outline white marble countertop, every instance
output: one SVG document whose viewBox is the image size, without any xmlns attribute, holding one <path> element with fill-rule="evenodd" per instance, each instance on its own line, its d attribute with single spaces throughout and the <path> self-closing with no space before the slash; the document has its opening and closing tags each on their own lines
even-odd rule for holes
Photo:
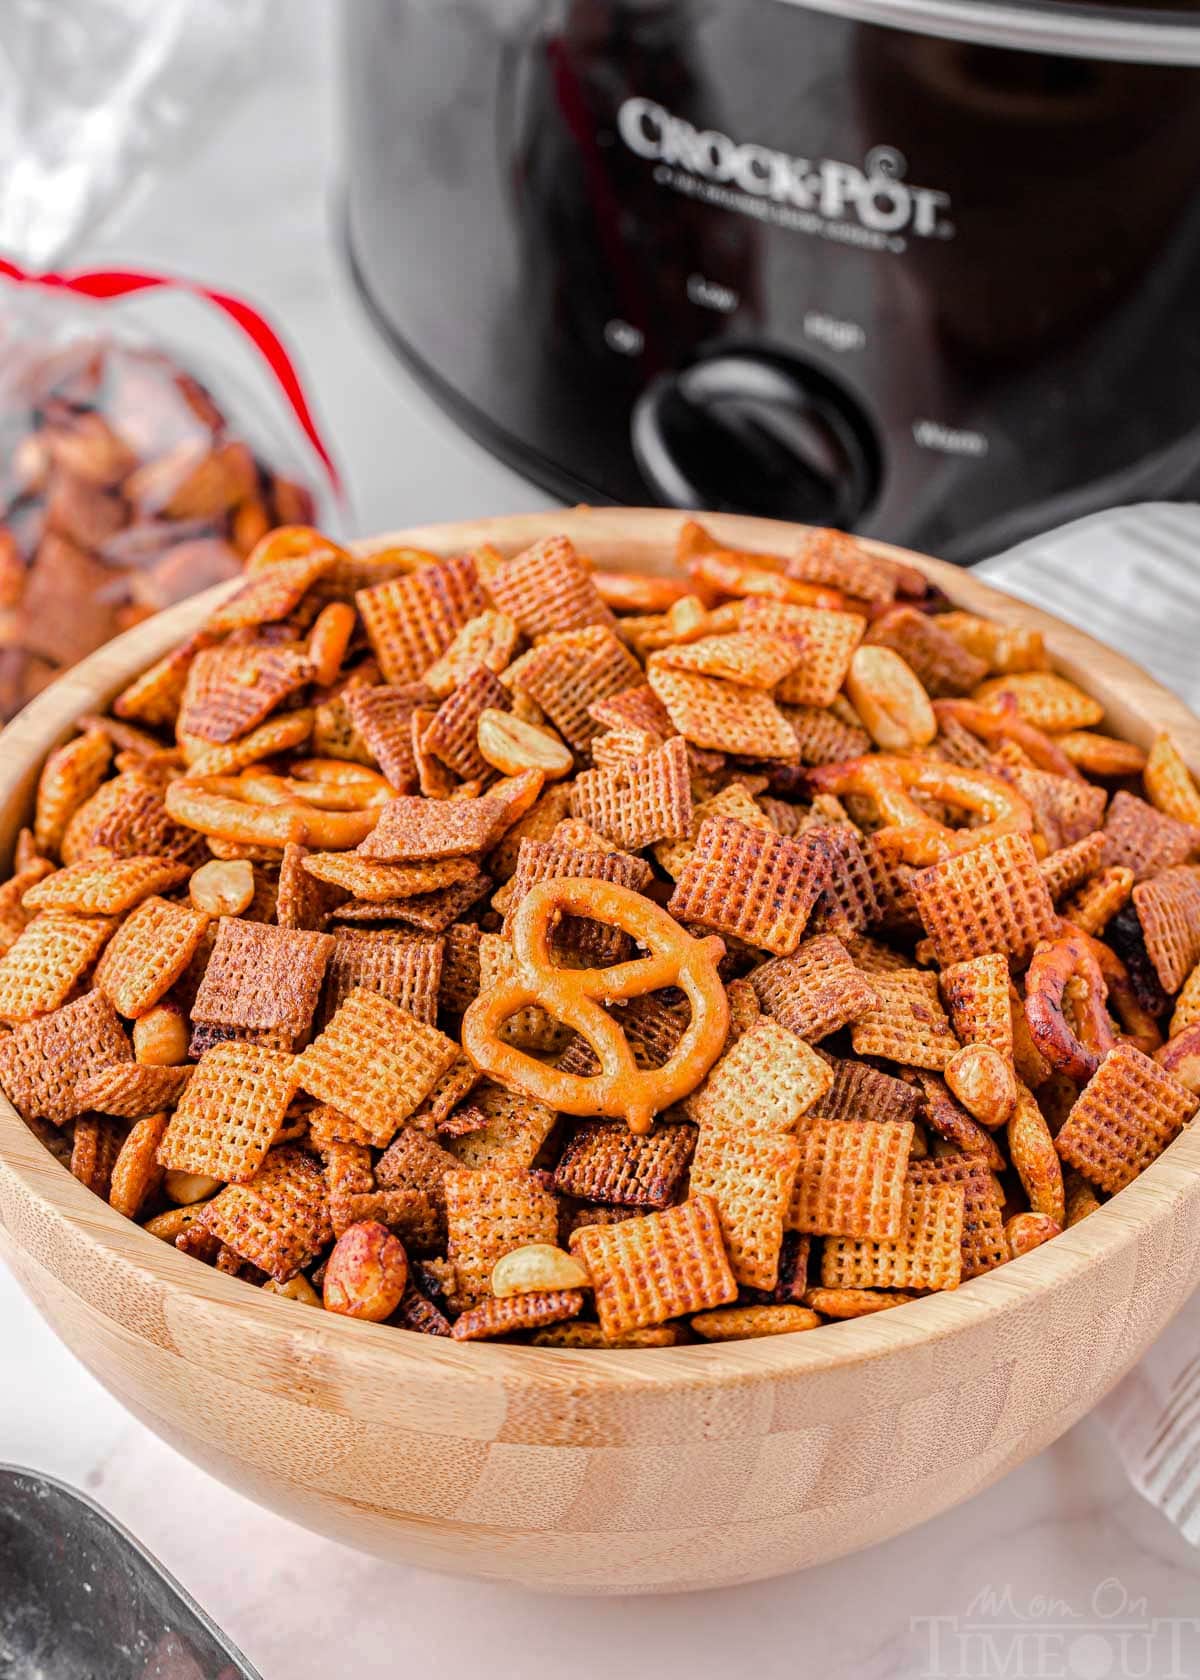
<svg viewBox="0 0 1200 1680">
<path fill-rule="evenodd" d="M 1088 1421 L 986 1494 L 907 1537 L 797 1577 L 701 1596 L 612 1601 L 557 1599 L 385 1566 L 317 1538 L 255 1507 L 195 1469 L 123 1412 L 54 1338 L 5 1272 L 0 1273 L 0 1458 L 53 1472 L 91 1492 L 157 1553 L 270 1680 L 324 1680 L 330 1672 L 480 1674 L 502 1680 L 550 1671 L 594 1676 L 650 1672 L 701 1677 L 733 1673 L 849 1680 L 979 1677 L 1193 1676 L 1200 1673 L 1200 1628 L 1179 1621 L 1200 1615 L 1200 1556 L 1128 1487 L 1099 1424 Z M 86 251 L 86 258 L 160 265 L 244 292 L 269 309 L 300 353 L 349 478 L 358 529 L 548 505 L 546 499 L 455 431 L 376 342 L 347 284 L 331 239 L 333 124 L 327 6 L 320 0 L 288 0 L 254 90 L 169 184 L 151 191 L 122 227 Z"/>
</svg>

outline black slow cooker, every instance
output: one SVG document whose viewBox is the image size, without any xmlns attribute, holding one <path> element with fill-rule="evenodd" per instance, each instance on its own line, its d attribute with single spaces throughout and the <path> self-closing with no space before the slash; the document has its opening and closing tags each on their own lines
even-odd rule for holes
<svg viewBox="0 0 1200 1680">
<path fill-rule="evenodd" d="M 905 0 L 355 0 L 344 16 L 348 250 L 362 291 L 391 341 L 463 423 L 508 461 L 565 499 L 714 507 L 833 524 L 968 560 L 1097 507 L 1133 500 L 1191 498 L 1200 491 L 1200 0 L 1170 6 Z"/>
</svg>

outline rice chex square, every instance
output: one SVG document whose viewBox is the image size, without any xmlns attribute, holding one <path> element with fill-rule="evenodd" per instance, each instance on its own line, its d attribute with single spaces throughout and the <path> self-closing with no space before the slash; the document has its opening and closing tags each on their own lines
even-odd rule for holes
<svg viewBox="0 0 1200 1680">
<path fill-rule="evenodd" d="M 443 1180 L 448 1232 L 447 1256 L 454 1271 L 453 1305 L 464 1310 L 491 1296 L 490 1275 L 497 1260 L 514 1249 L 533 1243 L 557 1244 L 558 1214 L 556 1199 L 533 1172 L 486 1168 L 476 1170 L 462 1169 L 446 1173 Z"/>
<path fill-rule="evenodd" d="M 118 925 L 116 918 L 43 913 L 24 928 L 0 960 L 0 1021 L 12 1024 L 27 1022 L 60 1008 L 89 969 Z"/>
<path fill-rule="evenodd" d="M 917 907 L 939 964 L 944 967 L 991 952 L 1003 952 L 1015 966 L 1023 966 L 1040 940 L 1054 937 L 1058 922 L 1051 896 L 1028 836 L 1006 834 L 917 872 L 911 884 Z"/>
<path fill-rule="evenodd" d="M 962 1243 L 965 1218 L 965 1187 L 961 1184 L 927 1184 L 909 1179 L 905 1189 L 900 1234 L 890 1238 L 829 1237 L 825 1240 L 822 1263 L 822 1283 L 828 1288 L 891 1289 L 956 1289 L 962 1277 Z"/>
<path fill-rule="evenodd" d="M 983 1159 L 972 1154 L 909 1162 L 909 1181 L 914 1184 L 962 1184 L 964 1188 L 964 1222 L 962 1240 L 962 1280 L 967 1280 L 1005 1263 L 1011 1257 L 1003 1221 L 1003 1198 L 998 1180 Z"/>
<path fill-rule="evenodd" d="M 95 985 L 109 997 L 120 1014 L 135 1019 L 151 1009 L 183 974 L 201 945 L 209 925 L 209 917 L 184 905 L 172 903 L 156 896 L 144 900 L 121 924 L 107 946 L 96 968 Z"/>
<path fill-rule="evenodd" d="M 1162 1068 L 1129 1042 L 1120 1042 L 1107 1055 L 1074 1104 L 1054 1141 L 1060 1157 L 1091 1183 L 1112 1194 L 1125 1187 L 1159 1156 L 1197 1111 L 1198 1099 Z"/>
<path fill-rule="evenodd" d="M 767 1290 L 773 1289 L 777 1281 L 784 1228 L 803 1147 L 793 1136 L 763 1131 L 754 1132 L 721 1124 L 702 1125 L 690 1172 L 690 1196 L 710 1195 L 715 1201 L 731 1270 L 740 1285 Z"/>
<path fill-rule="evenodd" d="M 789 1229 L 814 1235 L 865 1237 L 894 1237 L 900 1234 L 906 1174 L 914 1133 L 913 1122 L 864 1121 L 852 1124 L 836 1120 L 811 1119 L 799 1137 L 800 1157 L 786 1223 Z"/>
<path fill-rule="evenodd" d="M 313 1158 L 298 1148 L 284 1147 L 271 1151 L 253 1177 L 245 1184 L 229 1184 L 217 1194 L 200 1215 L 204 1227 L 238 1256 L 283 1283 L 310 1263 L 333 1238 L 324 1174 Z"/>
<path fill-rule="evenodd" d="M 692 815 L 692 800 L 686 746 L 682 738 L 676 737 L 645 756 L 627 759 L 612 768 L 587 771 L 578 776 L 572 788 L 572 812 L 617 845 L 632 852 L 657 841 L 678 841 L 688 837 Z"/>
<path fill-rule="evenodd" d="M 719 1059 L 701 1086 L 684 1102 L 685 1113 L 703 1127 L 713 1125 L 728 1130 L 751 1133 L 785 1133 L 794 1130 L 797 1120 L 815 1104 L 832 1084 L 832 1074 L 826 1062 L 807 1043 L 772 1018 L 763 1017 L 755 1021 Z"/>
<path fill-rule="evenodd" d="M 910 970 L 872 976 L 872 986 L 878 1002 L 861 1015 L 851 1028 L 851 1043 L 856 1054 L 876 1056 L 908 1066 L 941 1071 L 960 1046 L 939 999 L 937 974 L 928 971 Z"/>
</svg>

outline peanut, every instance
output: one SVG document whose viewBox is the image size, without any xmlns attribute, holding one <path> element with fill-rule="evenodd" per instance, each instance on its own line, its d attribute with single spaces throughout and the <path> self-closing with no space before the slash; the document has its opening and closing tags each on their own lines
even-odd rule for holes
<svg viewBox="0 0 1200 1680">
<path fill-rule="evenodd" d="M 263 1292 L 299 1302 L 309 1306 L 322 1307 L 321 1299 L 307 1278 L 299 1272 L 285 1283 L 280 1284 L 271 1279 L 262 1286 Z"/>
<path fill-rule="evenodd" d="M 197 1203 L 190 1206 L 177 1206 L 147 1221 L 143 1227 L 146 1231 L 157 1238 L 173 1245 L 177 1237 L 200 1217 L 204 1204 Z"/>
<path fill-rule="evenodd" d="M 971 1115 L 984 1126 L 994 1129 L 1007 1121 L 1015 1108 L 1018 1094 L 1014 1068 L 994 1046 L 983 1043 L 976 1043 L 961 1048 L 947 1064 L 943 1074 L 949 1088 Z"/>
<path fill-rule="evenodd" d="M 549 780 L 568 775 L 573 767 L 573 755 L 558 735 L 549 729 L 521 719 L 495 708 L 486 708 L 479 716 L 477 736 L 480 753 L 488 763 L 506 775 L 514 775 L 531 768 L 541 769 Z"/>
<path fill-rule="evenodd" d="M 496 1262 L 491 1275 L 491 1287 L 494 1295 L 499 1298 L 546 1290 L 575 1289 L 590 1287 L 590 1276 L 582 1264 L 571 1255 L 550 1243 L 531 1243 L 510 1251 Z"/>
<path fill-rule="evenodd" d="M 348 1227 L 338 1239 L 327 1262 L 323 1287 L 324 1306 L 329 1311 L 360 1319 L 379 1322 L 389 1317 L 399 1304 L 407 1279 L 407 1259 L 402 1243 L 377 1221 L 364 1221 Z"/>
<path fill-rule="evenodd" d="M 876 745 L 884 752 L 906 753 L 917 747 L 930 744 L 937 735 L 938 726 L 929 696 L 908 664 L 893 649 L 874 644 L 861 646 L 854 653 L 844 687 L 848 697 Z"/>
<path fill-rule="evenodd" d="M 168 1169 L 165 1175 L 163 1187 L 167 1197 L 178 1205 L 189 1206 L 211 1198 L 221 1187 L 222 1181 L 207 1174 L 193 1173 L 175 1169 Z"/>
<path fill-rule="evenodd" d="M 1045 1213 L 1027 1212 L 1012 1217 L 1003 1227 L 1013 1258 L 1018 1258 L 1051 1239 L 1061 1234 L 1061 1225 Z"/>
<path fill-rule="evenodd" d="M 172 1004 L 158 1004 L 135 1021 L 133 1027 L 133 1040 L 135 1060 L 143 1065 L 166 1066 L 179 1066 L 187 1057 L 189 1041 L 188 1024 L 179 1008 Z"/>
<path fill-rule="evenodd" d="M 1200 1021 L 1185 1027 L 1154 1052 L 1154 1060 L 1194 1095 L 1200 1095 Z"/>
<path fill-rule="evenodd" d="M 189 882 L 189 896 L 194 909 L 213 916 L 237 916 L 247 909 L 253 900 L 255 887 L 253 867 L 249 861 L 243 859 L 234 861 L 213 860 L 200 866 L 192 875 Z"/>
</svg>

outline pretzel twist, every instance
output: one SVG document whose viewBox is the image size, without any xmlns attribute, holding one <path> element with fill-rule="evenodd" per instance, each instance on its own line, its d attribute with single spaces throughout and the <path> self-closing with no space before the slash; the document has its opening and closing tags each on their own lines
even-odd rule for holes
<svg viewBox="0 0 1200 1680">
<path fill-rule="evenodd" d="M 1083 933 L 1072 928 L 1056 940 L 1040 944 L 1035 951 L 1026 974 L 1025 1016 L 1037 1047 L 1056 1070 L 1081 1083 L 1086 1083 L 1099 1068 L 1101 1060 L 1116 1043 L 1116 1035 L 1106 1007 L 1108 985 L 1098 959 Z M 1070 985 L 1078 1024 L 1074 1029 L 1068 1020 L 1065 1008 Z"/>
<path fill-rule="evenodd" d="M 990 773 L 921 758 L 886 755 L 873 755 L 841 763 L 817 767 L 809 772 L 809 785 L 816 791 L 838 795 L 861 794 L 872 800 L 885 825 L 873 835 L 874 842 L 897 860 L 922 868 L 1008 833 L 1032 833 L 1034 816 L 1028 802 L 1001 778 Z M 914 795 L 948 804 L 984 818 L 980 826 L 967 829 L 950 829 L 923 809 Z"/>
<path fill-rule="evenodd" d="M 513 915 L 514 973 L 471 1004 L 462 1021 L 462 1045 L 478 1069 L 496 1081 L 570 1115 L 624 1118 L 633 1133 L 647 1133 L 655 1115 L 694 1091 L 721 1053 L 727 1036 L 730 1009 L 717 968 L 725 947 L 717 935 L 695 940 L 654 902 L 613 882 L 562 878 L 539 883 L 528 892 Z M 670 986 L 681 986 L 691 1003 L 691 1020 L 672 1056 L 658 1070 L 639 1069 L 621 1027 L 602 1007 Z M 501 1041 L 498 1029 L 514 1014 L 531 1005 L 538 1005 L 585 1038 L 602 1064 L 599 1075 L 578 1076 L 545 1064 Z M 650 955 L 605 968 L 570 970 L 555 965 L 550 943 L 554 925 L 562 913 L 591 918 L 616 925 L 649 950 Z"/>
<path fill-rule="evenodd" d="M 933 710 L 939 721 L 949 718 L 957 721 L 970 732 L 989 745 L 1010 741 L 1023 750 L 1037 768 L 1080 782 L 1086 779 L 1054 739 L 1021 717 L 1016 696 L 1006 693 L 998 696 L 988 706 L 966 699 L 946 699 L 933 701 Z"/>
<path fill-rule="evenodd" d="M 164 795 L 167 812 L 177 821 L 215 840 L 240 845 L 281 849 L 291 842 L 324 850 L 346 850 L 360 843 L 375 827 L 381 804 L 375 789 L 373 802 L 362 809 L 360 793 L 355 788 L 278 776 L 255 769 L 240 776 L 181 777 L 168 784 Z"/>
</svg>

